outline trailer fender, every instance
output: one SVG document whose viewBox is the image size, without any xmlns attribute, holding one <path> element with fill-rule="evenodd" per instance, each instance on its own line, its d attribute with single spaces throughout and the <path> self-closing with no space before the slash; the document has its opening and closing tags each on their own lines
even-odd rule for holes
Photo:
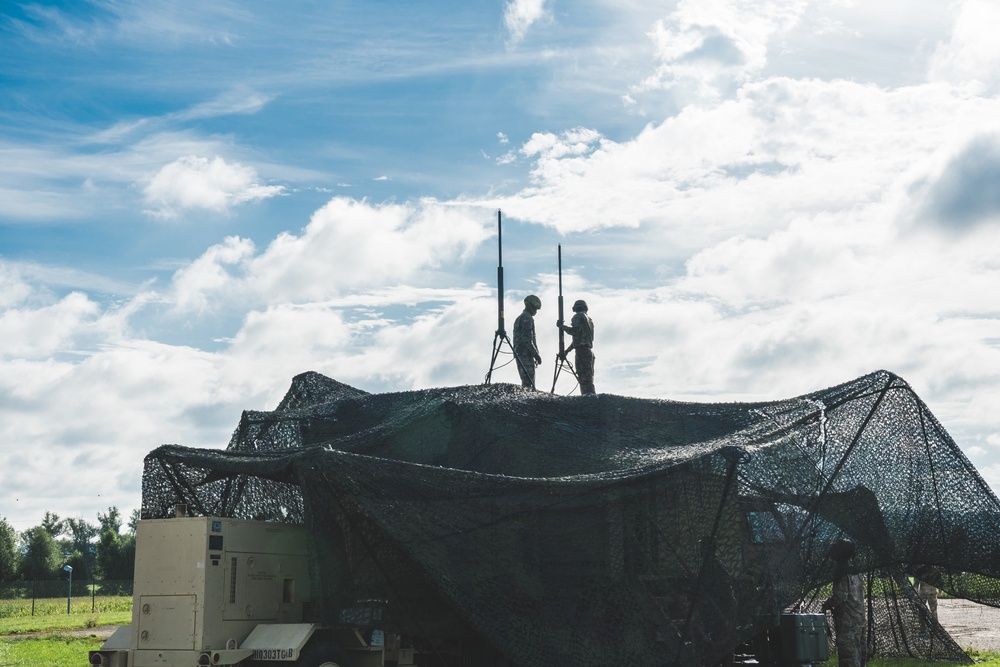
<svg viewBox="0 0 1000 667">
<path fill-rule="evenodd" d="M 280 623 L 278 624 L 260 624 L 255 627 L 243 642 L 240 648 L 251 651 L 250 656 L 252 660 L 283 661 L 293 662 L 298 660 L 302 650 L 318 627 L 315 623 Z"/>
</svg>

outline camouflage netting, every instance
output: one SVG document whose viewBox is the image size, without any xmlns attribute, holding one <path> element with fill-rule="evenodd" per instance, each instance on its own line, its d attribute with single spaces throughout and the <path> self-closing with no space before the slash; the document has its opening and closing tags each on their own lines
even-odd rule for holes
<svg viewBox="0 0 1000 667">
<path fill-rule="evenodd" d="M 142 489 L 145 517 L 171 517 L 177 502 L 200 514 L 306 523 L 311 532 L 316 618 L 397 630 L 435 647 L 484 646 L 519 666 L 710 665 L 776 621 L 782 609 L 818 609 L 835 572 L 827 550 L 838 538 L 849 537 L 859 546 L 855 569 L 868 575 L 870 655 L 967 658 L 916 598 L 908 578 L 922 565 L 937 568 L 945 592 L 1000 607 L 1000 504 L 981 477 L 909 385 L 892 373 L 878 372 L 845 384 L 789 400 L 759 403 L 699 404 L 604 395 L 563 397 L 531 392 L 509 385 L 474 386 L 371 395 L 311 372 L 297 377 L 274 412 L 245 412 L 226 452 L 165 446 L 147 456 Z"/>
</svg>

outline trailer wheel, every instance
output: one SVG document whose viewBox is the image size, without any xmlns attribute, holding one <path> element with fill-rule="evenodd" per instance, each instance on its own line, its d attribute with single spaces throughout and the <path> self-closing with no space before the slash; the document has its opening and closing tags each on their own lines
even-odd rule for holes
<svg viewBox="0 0 1000 667">
<path fill-rule="evenodd" d="M 298 667 L 352 667 L 352 663 L 344 650 L 332 644 L 324 642 L 316 642 L 308 645 L 303 649 L 297 662 Z"/>
</svg>

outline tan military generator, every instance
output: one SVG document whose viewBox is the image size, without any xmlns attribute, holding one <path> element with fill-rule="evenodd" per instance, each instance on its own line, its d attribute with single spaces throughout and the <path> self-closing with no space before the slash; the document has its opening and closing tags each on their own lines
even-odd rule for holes
<svg viewBox="0 0 1000 667">
<path fill-rule="evenodd" d="M 364 632 L 344 627 L 334 628 L 303 621 L 304 608 L 311 600 L 305 529 L 298 525 L 206 517 L 141 520 L 137 526 L 133 613 L 131 625 L 119 628 L 100 649 L 90 653 L 90 665 L 110 667 L 194 667 L 219 665 L 329 667 L 374 667 L 412 665 L 412 650 L 399 648 L 397 637 L 377 630 Z"/>
</svg>

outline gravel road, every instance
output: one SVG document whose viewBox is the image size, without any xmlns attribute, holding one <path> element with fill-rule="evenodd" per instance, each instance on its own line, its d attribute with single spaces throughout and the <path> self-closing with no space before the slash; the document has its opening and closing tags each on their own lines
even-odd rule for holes
<svg viewBox="0 0 1000 667">
<path fill-rule="evenodd" d="M 939 622 L 952 636 L 959 645 L 966 649 L 992 650 L 996 651 L 1000 650 L 1000 609 L 986 606 L 964 600 L 952 599 L 939 600 L 938 607 Z"/>
</svg>

